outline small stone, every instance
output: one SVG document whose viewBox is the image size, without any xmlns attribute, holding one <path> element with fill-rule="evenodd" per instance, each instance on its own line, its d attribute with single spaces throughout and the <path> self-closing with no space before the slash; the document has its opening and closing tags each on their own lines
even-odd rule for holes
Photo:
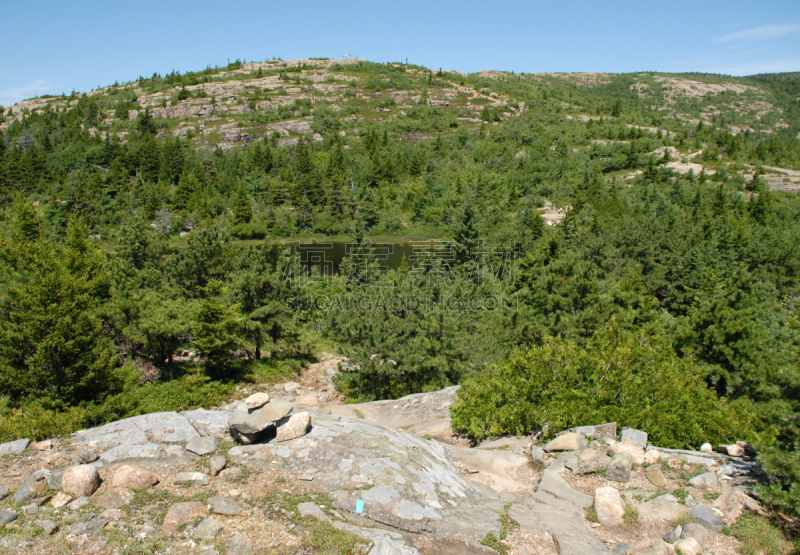
<svg viewBox="0 0 800 555">
<path fill-rule="evenodd" d="M 86 534 L 91 536 L 99 533 L 107 525 L 108 521 L 99 517 L 97 518 L 93 518 L 86 522 L 77 522 L 70 527 L 70 533 L 76 535 Z"/>
<path fill-rule="evenodd" d="M 111 486 L 115 488 L 119 488 L 140 489 L 152 486 L 159 482 L 158 477 L 152 472 L 143 468 L 127 465 L 123 465 L 118 468 L 111 479 Z"/>
<path fill-rule="evenodd" d="M 642 449 L 645 449 L 647 445 L 648 434 L 646 432 L 630 428 L 623 428 L 620 434 L 620 442 L 630 441 Z"/>
<path fill-rule="evenodd" d="M 0 526 L 4 526 L 12 522 L 17 519 L 18 515 L 16 512 L 2 509 L 0 509 Z"/>
<path fill-rule="evenodd" d="M 711 444 L 709 443 L 705 443 L 701 446 L 700 451 L 706 453 L 713 453 L 713 448 Z"/>
<path fill-rule="evenodd" d="M 621 542 L 616 545 L 613 551 L 613 553 L 620 555 L 625 555 L 631 551 L 631 545 L 627 543 L 623 543 Z"/>
<path fill-rule="evenodd" d="M 605 474 L 606 479 L 625 483 L 630 480 L 630 475 L 633 464 L 633 459 L 630 454 L 624 452 L 613 455 Z"/>
<path fill-rule="evenodd" d="M 93 502 L 98 507 L 109 509 L 114 509 L 130 503 L 132 499 L 132 496 L 126 496 L 117 491 L 109 491 L 94 499 Z"/>
<path fill-rule="evenodd" d="M 269 402 L 270 398 L 268 394 L 264 392 L 260 392 L 249 396 L 244 401 L 248 409 L 251 410 L 259 408 L 263 406 Z"/>
<path fill-rule="evenodd" d="M 213 513 L 227 515 L 237 515 L 243 512 L 245 510 L 231 499 L 223 497 L 212 497 L 208 499 Z"/>
<path fill-rule="evenodd" d="M 330 516 L 325 513 L 316 503 L 310 502 L 306 502 L 298 504 L 297 509 L 302 515 L 316 518 L 317 520 L 329 522 L 332 520 Z"/>
<path fill-rule="evenodd" d="M 673 530 L 671 530 L 664 535 L 663 540 L 668 543 L 674 543 L 680 539 L 683 529 L 683 527 L 679 525 Z"/>
<path fill-rule="evenodd" d="M 235 467 L 233 468 L 226 468 L 219 473 L 220 478 L 226 481 L 234 481 L 240 478 L 242 474 L 241 469 Z"/>
<path fill-rule="evenodd" d="M 302 412 L 293 414 L 280 420 L 276 423 L 276 442 L 278 443 L 298 438 L 304 436 L 307 432 L 311 425 L 311 415 L 307 412 Z"/>
<path fill-rule="evenodd" d="M 623 515 L 625 510 L 619 491 L 612 487 L 600 487 L 595 490 L 593 507 L 595 507 L 600 524 L 606 527 L 615 527 L 623 524 Z"/>
<path fill-rule="evenodd" d="M 537 446 L 531 446 L 531 458 L 533 463 L 536 467 L 540 468 L 544 466 L 546 453 L 541 447 Z"/>
<path fill-rule="evenodd" d="M 110 508 L 102 512 L 99 516 L 104 519 L 110 521 L 117 522 L 123 520 L 126 516 L 125 512 L 119 509 L 115 508 Z"/>
<path fill-rule="evenodd" d="M 212 476 L 217 476 L 226 466 L 227 462 L 225 457 L 220 455 L 213 455 L 209 460 L 210 472 Z"/>
<path fill-rule="evenodd" d="M 644 464 L 650 465 L 654 464 L 660 460 L 661 456 L 660 452 L 654 449 L 651 449 L 645 453 L 644 458 Z"/>
<path fill-rule="evenodd" d="M 220 522 L 212 518 L 206 518 L 194 529 L 193 534 L 195 538 L 204 541 L 213 541 L 221 531 L 223 527 Z"/>
<path fill-rule="evenodd" d="M 9 488 L 6 486 L 0 486 L 0 501 L 4 500 L 7 497 L 9 493 Z"/>
<path fill-rule="evenodd" d="M 233 498 L 237 498 L 241 496 L 242 494 L 241 490 L 235 489 L 231 489 L 228 493 L 229 497 Z"/>
<path fill-rule="evenodd" d="M 714 472 L 706 472 L 695 477 L 689 480 L 689 485 L 695 488 L 703 490 L 708 489 L 716 489 L 719 485 L 717 477 Z"/>
<path fill-rule="evenodd" d="M 620 453 L 627 453 L 632 457 L 634 464 L 641 465 L 645 463 L 645 453 L 643 448 L 641 448 L 630 440 L 627 440 L 623 442 L 617 442 L 610 444 L 607 453 L 610 457 Z"/>
<path fill-rule="evenodd" d="M 205 518 L 206 514 L 206 506 L 198 502 L 182 502 L 171 506 L 167 512 L 161 529 L 167 534 L 177 531 L 183 525 L 192 521 L 194 518 L 201 517 Z"/>
<path fill-rule="evenodd" d="M 72 497 L 62 492 L 60 492 L 55 495 L 51 501 L 51 506 L 54 508 L 60 508 L 72 501 Z"/>
<path fill-rule="evenodd" d="M 683 468 L 683 461 L 679 459 L 670 459 L 668 463 L 671 469 L 674 469 L 679 470 Z"/>
<path fill-rule="evenodd" d="M 706 505 L 697 505 L 689 510 L 689 515 L 692 519 L 692 522 L 696 522 L 709 529 L 715 531 L 721 531 L 723 524 L 722 514 L 718 511 Z"/>
<path fill-rule="evenodd" d="M 218 443 L 216 438 L 212 436 L 207 436 L 205 437 L 193 438 L 186 445 L 186 450 L 201 456 L 214 452 L 217 449 Z"/>
<path fill-rule="evenodd" d="M 46 488 L 45 484 L 38 481 L 30 480 L 23 483 L 11 499 L 18 505 L 24 505 L 31 501 L 42 493 Z"/>
<path fill-rule="evenodd" d="M 543 449 L 545 452 L 562 451 L 574 451 L 579 450 L 581 446 L 580 444 L 581 434 L 574 432 L 570 432 L 555 438 L 546 444 Z"/>
<path fill-rule="evenodd" d="M 35 445 L 36 449 L 40 451 L 48 451 L 52 449 L 53 448 L 53 444 L 52 440 L 43 440 L 45 441 L 37 442 Z"/>
<path fill-rule="evenodd" d="M 687 495 L 684 501 L 686 504 L 687 505 L 694 505 L 696 502 L 695 498 L 691 495 Z"/>
<path fill-rule="evenodd" d="M 724 453 L 728 454 L 729 456 L 736 457 L 743 457 L 745 453 L 743 448 L 736 444 L 731 445 L 720 445 L 718 451 Z"/>
<path fill-rule="evenodd" d="M 190 484 L 198 486 L 205 486 L 209 484 L 209 478 L 206 474 L 199 472 L 183 472 L 176 474 L 173 482 L 175 485 Z"/>
<path fill-rule="evenodd" d="M 27 515 L 34 515 L 38 513 L 39 511 L 39 506 L 34 503 L 30 503 L 32 504 L 27 505 L 22 508 L 23 513 Z"/>
<path fill-rule="evenodd" d="M 56 533 L 59 529 L 58 525 L 54 522 L 50 520 L 43 520 L 38 523 L 46 535 L 52 535 Z"/>
<path fill-rule="evenodd" d="M 710 533 L 708 529 L 696 522 L 690 522 L 684 526 L 680 538 L 683 539 L 695 539 L 701 546 L 706 544 L 710 535 Z"/>
<path fill-rule="evenodd" d="M 79 464 L 89 464 L 96 461 L 99 457 L 97 453 L 94 449 L 90 449 L 85 451 L 79 455 L 78 460 Z"/>
<path fill-rule="evenodd" d="M 654 465 L 646 468 L 645 475 L 650 482 L 655 486 L 659 488 L 666 488 L 667 482 L 659 465 Z"/>
<path fill-rule="evenodd" d="M 64 492 L 77 496 L 90 496 L 99 488 L 101 481 L 96 467 L 88 465 L 79 465 L 68 468 L 65 472 L 62 479 L 62 488 Z"/>
<path fill-rule="evenodd" d="M 240 532 L 233 537 L 228 543 L 226 553 L 226 555 L 256 555 L 248 536 L 244 533 Z"/>
<path fill-rule="evenodd" d="M 296 392 L 301 389 L 301 385 L 293 381 L 291 381 L 284 384 L 283 388 L 286 393 L 292 393 Z"/>
<path fill-rule="evenodd" d="M 693 538 L 687 539 L 681 539 L 676 542 L 675 545 L 676 552 L 681 553 L 681 555 L 699 555 L 702 551 L 701 545 L 697 540 Z"/>
<path fill-rule="evenodd" d="M 90 500 L 87 496 L 82 496 L 69 503 L 67 506 L 71 511 L 76 511 L 88 504 Z"/>
</svg>

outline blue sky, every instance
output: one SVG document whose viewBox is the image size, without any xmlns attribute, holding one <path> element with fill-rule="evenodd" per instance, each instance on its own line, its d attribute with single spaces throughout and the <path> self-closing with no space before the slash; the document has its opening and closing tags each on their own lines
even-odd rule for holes
<svg viewBox="0 0 800 555">
<path fill-rule="evenodd" d="M 550 71 L 702 71 L 740 75 L 762 72 L 800 71 L 800 3 L 796 0 L 775 1 L 601 0 L 528 1 L 410 0 L 395 2 L 368 0 L 309 1 L 188 0 L 27 0 L 3 5 L 4 28 L 0 40 L 4 60 L 0 66 L 0 104 L 5 105 L 41 94 L 78 92 L 159 72 L 196 70 L 241 58 L 248 61 L 281 58 L 358 56 L 373 61 L 401 61 L 468 72 L 493 69 L 523 72 Z"/>
</svg>

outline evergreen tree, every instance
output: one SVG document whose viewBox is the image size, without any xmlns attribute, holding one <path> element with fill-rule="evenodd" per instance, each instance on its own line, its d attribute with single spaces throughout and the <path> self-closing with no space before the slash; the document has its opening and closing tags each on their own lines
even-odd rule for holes
<svg viewBox="0 0 800 555">
<path fill-rule="evenodd" d="M 479 238 L 479 234 L 475 210 L 472 201 L 468 201 L 464 203 L 459 221 L 457 221 L 454 227 L 454 247 L 456 258 L 461 264 L 473 259 L 473 252 L 478 246 Z"/>
<path fill-rule="evenodd" d="M 252 203 L 249 196 L 243 187 L 240 187 L 236 195 L 233 208 L 234 220 L 234 225 L 240 225 L 249 223 L 253 217 Z"/>
</svg>

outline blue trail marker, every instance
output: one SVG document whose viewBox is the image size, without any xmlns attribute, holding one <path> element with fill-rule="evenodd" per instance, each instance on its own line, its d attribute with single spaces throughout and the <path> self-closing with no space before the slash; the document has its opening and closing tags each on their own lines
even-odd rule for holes
<svg viewBox="0 0 800 555">
<path fill-rule="evenodd" d="M 355 513 L 359 514 L 363 513 L 364 507 L 364 501 L 362 500 L 358 500 L 357 499 Z"/>
</svg>

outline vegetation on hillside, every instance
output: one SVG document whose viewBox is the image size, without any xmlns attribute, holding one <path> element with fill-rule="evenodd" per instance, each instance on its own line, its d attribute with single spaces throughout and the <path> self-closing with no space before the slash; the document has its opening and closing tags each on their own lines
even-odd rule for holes
<svg viewBox="0 0 800 555">
<path fill-rule="evenodd" d="M 142 412 L 217 404 L 239 380 L 273 380 L 294 372 L 318 341 L 332 341 L 352 359 L 336 385 L 353 400 L 389 398 L 463 382 L 453 414 L 454 427 L 477 438 L 504 433 L 523 433 L 610 420 L 645 429 L 663 446 L 696 448 L 705 441 L 759 440 L 763 461 L 775 477 L 764 496 L 787 514 L 798 514 L 800 333 L 797 302 L 800 291 L 800 205 L 789 174 L 769 174 L 769 166 L 800 169 L 800 80 L 796 74 L 751 77 L 635 75 L 588 76 L 455 74 L 413 66 L 361 63 L 331 66 L 321 82 L 313 68 L 283 64 L 248 70 L 245 64 L 183 75 L 155 76 L 85 95 L 53 99 L 53 109 L 5 110 L 0 151 L 0 434 L 8 440 L 23 435 L 39 438 Z M 274 241 L 310 237 L 350 237 L 352 246 L 336 277 L 307 276 L 291 259 L 272 257 Z M 444 238 L 447 247 L 381 273 L 370 240 L 377 238 Z M 151 117 L 154 111 L 197 101 L 212 106 L 204 121 L 214 132 L 185 131 L 196 118 Z M 231 82 L 250 88 L 229 104 L 203 96 L 209 87 Z M 686 81 L 723 86 L 721 92 L 682 94 Z M 224 124 L 251 134 L 240 144 L 227 142 Z M 340 92 L 312 96 L 315 83 Z M 247 84 L 274 77 L 272 89 Z M 268 126 L 290 120 L 298 131 Z"/>
</svg>

